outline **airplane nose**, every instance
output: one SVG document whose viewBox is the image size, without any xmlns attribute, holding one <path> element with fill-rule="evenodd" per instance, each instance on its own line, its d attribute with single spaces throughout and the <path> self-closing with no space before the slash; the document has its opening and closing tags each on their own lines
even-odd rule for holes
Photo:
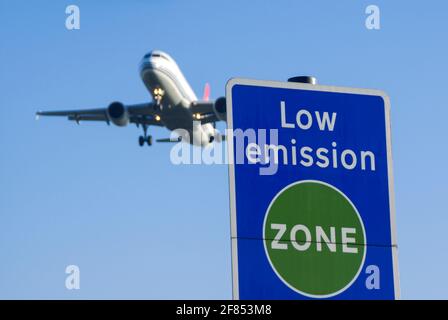
<svg viewBox="0 0 448 320">
<path fill-rule="evenodd" d="M 140 73 L 142 73 L 147 70 L 150 69 L 154 69 L 155 65 L 154 64 L 153 58 L 152 60 L 151 57 L 148 57 L 146 56 L 141 60 L 139 68 Z"/>
</svg>

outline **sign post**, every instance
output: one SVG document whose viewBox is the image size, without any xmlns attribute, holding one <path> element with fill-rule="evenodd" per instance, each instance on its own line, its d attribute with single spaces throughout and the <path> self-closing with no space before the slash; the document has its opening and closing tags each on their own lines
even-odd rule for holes
<svg viewBox="0 0 448 320">
<path fill-rule="evenodd" d="M 397 251 L 393 189 L 389 99 L 383 92 L 374 90 L 345 88 L 298 83 L 261 81 L 244 79 L 231 79 L 226 86 L 228 135 L 231 223 L 233 299 L 399 299 Z"/>
</svg>

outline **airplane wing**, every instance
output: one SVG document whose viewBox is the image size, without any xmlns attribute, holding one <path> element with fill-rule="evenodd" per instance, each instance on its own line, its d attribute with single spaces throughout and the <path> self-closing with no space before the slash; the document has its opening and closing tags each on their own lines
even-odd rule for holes
<svg viewBox="0 0 448 320">
<path fill-rule="evenodd" d="M 191 104 L 191 109 L 195 119 L 200 120 L 202 124 L 209 123 L 214 123 L 218 121 L 226 119 L 225 118 L 225 110 L 221 117 L 218 116 L 215 110 L 215 102 L 209 101 L 196 101 Z M 224 103 L 225 105 L 225 99 L 224 101 L 223 99 Z"/>
<path fill-rule="evenodd" d="M 97 108 L 95 109 L 82 109 L 76 110 L 54 111 L 40 111 L 36 113 L 36 117 L 45 116 L 65 116 L 68 120 L 77 122 L 84 121 L 98 121 L 110 124 L 111 120 L 108 113 L 108 108 Z M 144 104 L 124 105 L 128 114 L 130 123 L 134 123 L 138 125 L 148 125 L 163 126 L 163 124 L 158 120 L 153 103 L 142 103 Z"/>
</svg>

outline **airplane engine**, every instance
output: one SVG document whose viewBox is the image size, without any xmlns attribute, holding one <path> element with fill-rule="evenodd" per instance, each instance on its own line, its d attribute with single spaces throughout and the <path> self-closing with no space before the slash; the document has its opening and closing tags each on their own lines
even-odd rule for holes
<svg viewBox="0 0 448 320">
<path fill-rule="evenodd" d="M 216 115 L 219 120 L 226 121 L 226 101 L 225 97 L 219 97 L 215 102 L 213 106 L 213 109 Z"/>
<path fill-rule="evenodd" d="M 127 111 L 126 108 L 123 103 L 119 102 L 113 102 L 108 106 L 107 111 L 107 113 L 109 118 L 111 122 L 118 126 L 122 127 L 127 125 L 129 122 L 129 116 Z"/>
</svg>

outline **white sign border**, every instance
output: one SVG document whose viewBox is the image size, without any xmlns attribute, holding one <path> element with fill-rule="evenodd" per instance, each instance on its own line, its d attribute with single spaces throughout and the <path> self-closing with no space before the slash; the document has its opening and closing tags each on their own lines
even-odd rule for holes
<svg viewBox="0 0 448 320">
<path fill-rule="evenodd" d="M 389 98 L 385 92 L 379 90 L 344 87 L 317 85 L 302 83 L 258 80 L 246 78 L 231 78 L 226 85 L 226 101 L 227 123 L 228 135 L 227 139 L 229 171 L 230 220 L 231 228 L 231 248 L 232 270 L 232 297 L 235 301 L 239 299 L 239 289 L 238 260 L 236 207 L 235 186 L 235 167 L 233 156 L 234 152 L 233 137 L 233 121 L 232 98 L 232 92 L 233 86 L 238 85 L 277 88 L 343 93 L 379 96 L 383 98 L 384 104 L 386 136 L 388 182 L 389 196 L 390 222 L 391 232 L 394 287 L 395 299 L 400 299 L 401 293 L 400 294 L 398 263 L 398 250 L 396 230 L 395 203 L 393 172 L 393 165 L 391 141 L 390 102 Z"/>
</svg>

